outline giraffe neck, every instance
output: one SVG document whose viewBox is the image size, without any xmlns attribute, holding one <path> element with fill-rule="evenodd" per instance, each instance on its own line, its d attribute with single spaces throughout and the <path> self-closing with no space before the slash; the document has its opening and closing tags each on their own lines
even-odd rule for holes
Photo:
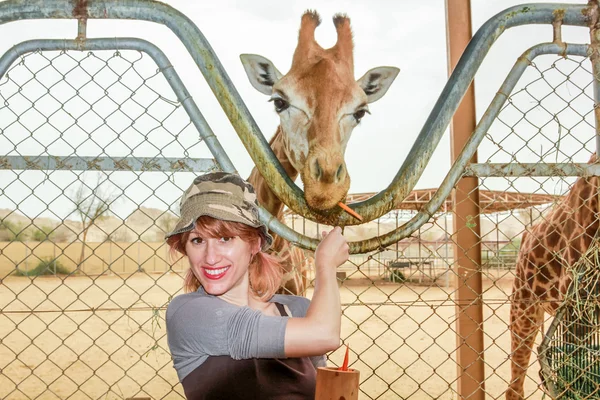
<svg viewBox="0 0 600 400">
<path fill-rule="evenodd" d="M 278 219 L 282 219 L 284 204 L 272 191 L 267 183 L 256 167 L 254 167 L 248 180 L 254 187 L 257 195 L 258 202 L 262 206 Z M 298 175 L 298 171 L 293 167 L 284 150 L 284 144 L 281 126 L 279 126 L 274 136 L 269 143 L 275 155 L 292 181 L 296 179 Z"/>
<path fill-rule="evenodd" d="M 566 238 L 577 238 L 581 237 L 581 247 L 585 250 L 589 244 L 598 227 L 597 215 L 598 211 L 598 177 L 581 177 L 575 183 L 572 189 L 564 200 L 563 206 L 557 208 L 557 215 L 550 219 L 554 223 L 558 222 L 562 228 L 562 235 Z M 576 245 L 579 243 L 571 243 Z"/>
<path fill-rule="evenodd" d="M 544 217 L 542 222 L 532 227 L 530 235 L 523 235 L 521 252 L 530 255 L 524 259 L 524 263 L 517 266 L 517 274 L 520 270 L 533 272 L 535 278 L 539 275 L 536 270 L 552 263 L 557 264 L 553 268 L 553 275 L 560 276 L 569 280 L 561 283 L 561 292 L 566 293 L 566 284 L 571 280 L 563 269 L 564 265 L 573 265 L 589 247 L 599 227 L 598 218 L 598 177 L 580 177 L 573 185 L 567 196 L 548 214 Z M 536 285 L 546 287 L 554 284 L 550 282 L 543 283 L 536 280 Z M 555 263 L 558 253 L 563 262 Z"/>
</svg>

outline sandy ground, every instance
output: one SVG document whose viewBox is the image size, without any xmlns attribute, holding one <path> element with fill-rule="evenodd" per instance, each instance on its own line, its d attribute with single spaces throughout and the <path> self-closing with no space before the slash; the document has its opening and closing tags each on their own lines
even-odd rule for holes
<svg viewBox="0 0 600 400">
<path fill-rule="evenodd" d="M 52 276 L 32 279 L 11 277 L 3 280 L 0 287 L 0 399 L 121 399 L 146 396 L 155 399 L 181 399 L 183 395 L 171 363 L 165 336 L 164 307 L 181 288 L 181 277 L 172 273 L 90 277 L 71 277 L 63 281 Z M 457 379 L 455 321 L 454 289 L 379 282 L 375 285 L 344 285 L 341 289 L 344 312 L 342 335 L 351 348 L 351 366 L 361 372 L 361 399 L 455 399 Z M 486 377 L 485 388 L 489 399 L 502 398 L 510 372 L 508 361 L 510 338 L 507 330 L 509 306 L 507 302 L 511 281 L 505 278 L 494 284 L 490 281 L 484 282 L 484 316 Z M 529 399 L 541 399 L 537 364 L 534 360 L 525 389 Z M 343 353 L 341 349 L 329 355 L 329 365 L 341 364 Z"/>
</svg>

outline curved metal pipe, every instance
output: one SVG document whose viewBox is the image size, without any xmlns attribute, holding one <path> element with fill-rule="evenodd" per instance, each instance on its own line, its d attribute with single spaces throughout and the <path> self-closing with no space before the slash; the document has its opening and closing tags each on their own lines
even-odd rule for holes
<svg viewBox="0 0 600 400">
<path fill-rule="evenodd" d="M 314 221 L 334 225 L 355 225 L 360 223 L 352 217 L 337 210 L 326 212 L 316 212 L 308 207 L 301 191 L 289 178 L 268 144 L 209 44 L 195 24 L 183 14 L 171 7 L 159 2 L 147 0 L 90 0 L 86 1 L 50 0 L 32 0 L 27 2 L 9 0 L 0 3 L 0 23 L 26 19 L 45 18 L 77 18 L 83 16 L 89 19 L 136 19 L 164 24 L 178 36 L 198 66 L 258 168 L 276 195 L 296 213 Z M 588 26 L 590 10 L 586 5 L 558 4 L 528 4 L 510 8 L 496 15 L 480 28 L 465 51 L 408 155 L 391 184 L 383 191 L 368 200 L 352 205 L 366 223 L 387 213 L 404 200 L 417 182 L 447 127 L 452 116 L 480 64 L 491 46 L 504 30 L 516 26 L 528 24 L 551 24 L 557 12 L 561 14 L 563 25 Z"/>
<path fill-rule="evenodd" d="M 83 41 L 78 40 L 47 39 L 26 41 L 15 45 L 0 57 L 0 79 L 20 56 L 37 51 L 70 50 L 86 51 L 103 50 L 134 50 L 143 52 L 149 55 L 157 65 L 191 119 L 199 133 L 219 163 L 221 169 L 228 172 L 237 173 L 233 164 L 200 111 L 166 56 L 158 47 L 147 41 L 137 38 L 96 38 Z M 307 237 L 291 229 L 277 219 L 261 206 L 260 213 L 260 218 L 270 229 L 288 240 L 305 248 L 316 248 L 318 241 Z M 181 171 L 183 169 L 190 171 L 205 170 L 214 166 L 211 160 L 185 160 L 183 164 L 173 160 L 163 158 L 150 160 L 163 170 Z M 75 160 L 64 158 L 58 163 L 51 157 L 37 157 L 36 161 L 46 160 L 44 169 L 74 169 L 86 167 L 85 158 L 79 157 Z M 0 168 L 14 168 L 26 163 L 18 157 L 10 159 L 5 156 L 6 160 L 0 159 Z M 114 158 L 94 158 L 94 162 L 102 162 L 102 170 L 116 170 Z M 127 161 L 127 165 L 130 169 L 141 168 L 140 164 L 143 158 L 136 157 L 132 159 L 120 159 L 122 169 L 122 161 Z"/>
<path fill-rule="evenodd" d="M 584 44 L 547 43 L 537 45 L 524 52 L 515 64 L 481 119 L 468 141 L 438 189 L 427 204 L 410 220 L 396 229 L 384 235 L 358 242 L 350 243 L 351 252 L 362 253 L 380 248 L 384 248 L 410 235 L 426 222 L 440 207 L 458 181 L 462 176 L 471 158 L 525 70 L 537 56 L 548 54 L 573 55 L 587 57 L 589 46 Z"/>
<path fill-rule="evenodd" d="M 447 126 L 454 111 L 489 48 L 506 28 L 531 23 L 551 23 L 556 12 L 560 12 L 563 19 L 563 24 L 585 26 L 589 19 L 589 10 L 586 6 L 559 4 L 534 4 L 510 8 L 491 19 L 479 30 L 467 48 L 403 165 L 388 188 L 367 201 L 357 203 L 354 208 L 369 221 L 387 213 L 403 200 L 417 181 Z M 279 194 L 288 205 L 292 197 L 300 195 L 297 207 L 291 209 L 309 218 L 341 225 L 355 225 L 355 221 L 347 215 L 340 215 L 334 222 L 329 215 L 315 214 L 307 208 L 300 191 L 284 172 L 230 81 L 207 41 L 197 27 L 185 16 L 167 5 L 153 1 L 135 0 L 89 0 L 85 13 L 87 18 L 139 19 L 161 23 L 169 27 L 182 41 L 192 56 L 247 148 L 257 148 L 258 154 L 251 153 L 261 172 L 281 190 Z M 399 228 L 382 236 L 350 243 L 351 253 L 361 253 L 382 248 L 408 236 L 429 219 L 437 210 L 463 172 L 467 162 L 526 66 L 538 54 L 566 54 L 585 55 L 588 45 L 551 44 L 539 45 L 529 50 L 520 58 L 479 124 L 461 155 L 432 199 L 416 216 Z M 82 10 L 67 0 L 33 0 L 25 3 L 14 0 L 0 2 L 0 23 L 23 19 L 46 18 L 77 18 Z M 261 209 L 261 219 L 276 233 L 301 247 L 312 249 L 316 247 L 317 241 L 301 235 L 282 224 L 266 211 Z M 249 133 L 253 139 L 249 146 L 244 139 Z M 231 162 L 225 169 L 233 169 Z"/>
</svg>

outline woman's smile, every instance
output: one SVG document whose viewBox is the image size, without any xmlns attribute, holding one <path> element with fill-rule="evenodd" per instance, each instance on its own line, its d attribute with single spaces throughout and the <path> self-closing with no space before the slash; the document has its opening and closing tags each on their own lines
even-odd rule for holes
<svg viewBox="0 0 600 400">
<path fill-rule="evenodd" d="M 202 267 L 202 269 L 206 278 L 213 280 L 217 280 L 222 278 L 226 273 L 229 270 L 230 266 L 220 268 L 216 268 Z"/>
</svg>

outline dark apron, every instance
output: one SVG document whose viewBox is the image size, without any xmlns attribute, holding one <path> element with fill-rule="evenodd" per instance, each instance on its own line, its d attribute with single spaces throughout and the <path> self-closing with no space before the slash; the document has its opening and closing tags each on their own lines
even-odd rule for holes
<svg viewBox="0 0 600 400">
<path fill-rule="evenodd" d="M 222 400 L 249 399 L 263 400 L 272 399 L 299 400 L 314 399 L 316 380 L 316 371 L 309 357 L 278 359 L 257 359 L 235 360 L 228 356 L 210 356 L 205 362 L 185 377 L 182 383 L 187 400 Z M 282 304 L 275 303 L 282 316 L 288 316 Z"/>
</svg>

